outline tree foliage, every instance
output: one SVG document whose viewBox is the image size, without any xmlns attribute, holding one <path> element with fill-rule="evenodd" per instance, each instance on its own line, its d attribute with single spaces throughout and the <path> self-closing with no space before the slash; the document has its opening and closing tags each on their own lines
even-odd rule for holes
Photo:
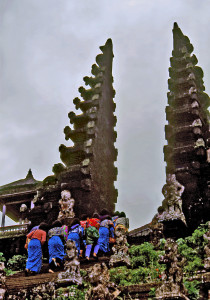
<svg viewBox="0 0 210 300">
<path fill-rule="evenodd" d="M 180 253 L 186 260 L 185 264 L 184 269 L 185 276 L 190 276 L 194 273 L 198 271 L 203 269 L 204 265 L 203 266 L 204 254 L 204 246 L 205 246 L 207 242 L 205 241 L 203 237 L 204 233 L 206 233 L 208 229 L 208 225 L 207 223 L 200 226 L 194 231 L 192 235 L 185 238 L 181 238 L 177 240 L 178 245 L 178 249 Z"/>
<path fill-rule="evenodd" d="M 159 264 L 159 256 L 163 254 L 163 251 L 159 251 L 155 250 L 153 244 L 146 242 L 140 245 L 134 245 L 130 247 L 129 252 L 131 260 L 131 269 L 124 266 L 119 267 L 110 269 L 110 280 L 114 282 L 119 285 L 128 285 L 137 284 L 155 281 L 159 281 L 161 277 L 161 273 L 165 266 Z"/>
</svg>

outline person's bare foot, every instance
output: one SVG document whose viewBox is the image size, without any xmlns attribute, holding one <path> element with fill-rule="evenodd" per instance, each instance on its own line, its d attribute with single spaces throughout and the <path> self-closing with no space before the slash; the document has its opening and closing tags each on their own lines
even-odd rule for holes
<svg viewBox="0 0 210 300">
<path fill-rule="evenodd" d="M 98 260 L 98 257 L 96 253 L 93 253 L 93 258 L 96 260 Z"/>
<path fill-rule="evenodd" d="M 49 273 L 54 273 L 54 271 L 50 269 L 49 268 Z"/>
</svg>

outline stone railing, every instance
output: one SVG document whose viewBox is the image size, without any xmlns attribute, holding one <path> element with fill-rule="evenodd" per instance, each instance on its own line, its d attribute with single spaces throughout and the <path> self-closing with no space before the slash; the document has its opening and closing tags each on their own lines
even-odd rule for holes
<svg viewBox="0 0 210 300">
<path fill-rule="evenodd" d="M 21 236 L 26 234 L 27 233 L 28 225 L 30 224 L 26 223 L 25 224 L 8 226 L 2 227 L 0 227 L 0 239 L 5 238 L 9 238 Z"/>
</svg>

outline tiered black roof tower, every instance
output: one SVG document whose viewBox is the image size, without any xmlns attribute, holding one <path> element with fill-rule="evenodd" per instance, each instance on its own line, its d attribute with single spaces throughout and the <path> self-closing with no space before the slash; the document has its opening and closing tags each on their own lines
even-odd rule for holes
<svg viewBox="0 0 210 300">
<path fill-rule="evenodd" d="M 166 108 L 166 117 L 169 123 L 165 127 L 166 138 L 169 144 L 164 147 L 164 158 L 166 162 L 166 174 L 176 174 L 176 178 L 185 188 L 182 198 L 183 202 L 183 210 L 189 229 L 193 230 L 201 223 L 209 220 L 210 211 L 209 207 L 210 197 L 210 168 L 208 156 L 210 144 L 209 139 L 210 135 L 209 126 L 209 114 L 208 107 L 210 104 L 209 96 L 204 92 L 205 88 L 203 84 L 203 72 L 201 68 L 197 66 L 197 59 L 195 55 L 192 55 L 193 47 L 188 37 L 184 35 L 175 22 L 173 30 L 173 50 L 171 60 L 171 66 L 169 69 L 170 78 L 168 82 L 169 87 L 168 100 L 168 105 Z"/>
</svg>

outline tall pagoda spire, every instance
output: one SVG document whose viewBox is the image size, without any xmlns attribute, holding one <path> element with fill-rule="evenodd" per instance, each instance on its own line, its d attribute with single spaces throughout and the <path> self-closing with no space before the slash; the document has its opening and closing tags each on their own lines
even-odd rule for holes
<svg viewBox="0 0 210 300">
<path fill-rule="evenodd" d="M 114 130 L 116 123 L 116 117 L 114 113 L 116 105 L 113 101 L 115 92 L 112 86 L 113 79 L 112 74 L 113 48 L 111 39 L 108 39 L 105 45 L 99 48 L 103 52 L 96 57 L 96 64 L 93 65 L 91 71 L 93 76 L 88 76 L 84 77 L 85 85 L 90 87 L 87 89 L 81 86 L 79 90 L 82 100 L 77 97 L 73 100 L 76 110 L 80 109 L 82 113 L 78 115 L 71 111 L 68 115 L 70 122 L 73 126 L 66 126 L 64 129 L 65 139 L 73 141 L 74 145 L 69 147 L 62 144 L 59 148 L 61 160 L 63 164 L 54 165 L 53 170 L 59 181 L 68 183 L 70 189 L 75 187 L 74 198 L 80 198 L 79 211 L 88 212 L 96 210 L 98 211 L 103 208 L 113 211 L 117 200 L 117 191 L 114 186 L 114 182 L 117 176 L 117 168 L 113 165 L 117 157 L 117 150 L 114 145 L 117 134 Z M 88 203 L 92 201 L 92 204 Z"/>
<path fill-rule="evenodd" d="M 168 97 L 168 105 L 166 108 L 166 117 L 169 123 L 165 127 L 165 132 L 168 143 L 164 148 L 164 158 L 166 162 L 166 175 L 175 174 L 178 181 L 185 189 L 182 197 L 183 205 L 183 210 L 188 226 L 193 229 L 200 223 L 208 220 L 206 212 L 209 212 L 208 185 L 210 171 L 207 156 L 209 145 L 209 112 L 207 108 L 210 104 L 209 96 L 204 92 L 205 88 L 203 84 L 203 72 L 201 68 L 197 66 L 197 59 L 193 53 L 193 47 L 188 37 L 184 35 L 176 23 L 174 23 L 173 34 L 173 47 L 172 56 L 170 60 L 171 64 L 169 71 L 170 78 L 168 81 L 169 90 Z"/>
</svg>

